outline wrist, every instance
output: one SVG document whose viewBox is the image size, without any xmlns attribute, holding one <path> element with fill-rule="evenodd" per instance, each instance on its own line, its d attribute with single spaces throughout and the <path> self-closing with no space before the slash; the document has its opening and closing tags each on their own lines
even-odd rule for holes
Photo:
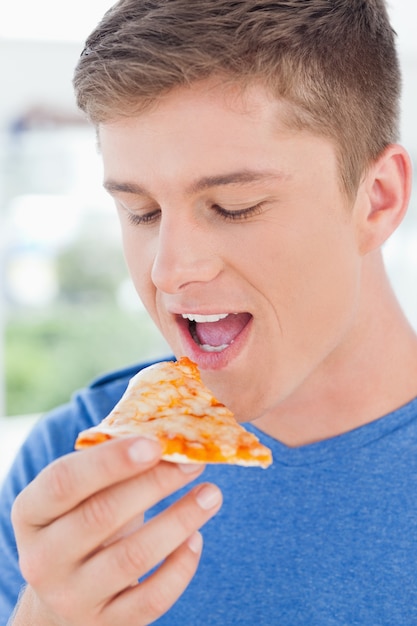
<svg viewBox="0 0 417 626">
<path fill-rule="evenodd" d="M 62 626 L 51 617 L 46 615 L 39 599 L 34 590 L 28 585 L 20 592 L 16 606 L 6 626 Z"/>
</svg>

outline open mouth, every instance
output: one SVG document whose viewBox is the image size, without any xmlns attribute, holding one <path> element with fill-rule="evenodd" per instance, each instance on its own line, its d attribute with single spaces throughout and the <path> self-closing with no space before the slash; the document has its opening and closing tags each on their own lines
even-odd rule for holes
<svg viewBox="0 0 417 626">
<path fill-rule="evenodd" d="M 188 321 L 189 332 L 194 342 L 205 352 L 221 352 L 228 348 L 236 339 L 247 325 L 252 317 L 250 313 L 245 312 L 241 313 L 222 313 L 209 315 L 189 314 L 182 314 L 182 318 Z"/>
</svg>

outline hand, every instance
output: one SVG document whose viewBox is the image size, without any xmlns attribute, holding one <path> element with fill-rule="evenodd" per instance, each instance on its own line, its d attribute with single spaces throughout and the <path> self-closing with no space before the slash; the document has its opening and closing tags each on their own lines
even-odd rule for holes
<svg viewBox="0 0 417 626">
<path fill-rule="evenodd" d="M 198 530 L 221 507 L 221 492 L 213 484 L 198 485 L 170 507 L 145 524 L 141 523 L 144 512 L 162 499 L 195 479 L 204 469 L 199 465 L 177 465 L 160 461 L 160 448 L 157 443 L 146 439 L 128 438 L 113 441 L 63 457 L 46 468 L 16 499 L 12 515 L 20 557 L 20 565 L 28 586 L 14 620 L 14 625 L 25 624 L 30 611 L 31 626 L 113 626 L 117 624 L 140 626 L 151 623 L 165 613 L 185 590 L 197 568 L 203 541 Z M 136 582 L 159 564 L 158 568 L 143 582 Z"/>
</svg>

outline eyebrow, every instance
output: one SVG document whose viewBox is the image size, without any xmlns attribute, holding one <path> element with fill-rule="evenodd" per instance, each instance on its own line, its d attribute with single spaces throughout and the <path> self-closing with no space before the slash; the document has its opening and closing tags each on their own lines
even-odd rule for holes
<svg viewBox="0 0 417 626">
<path fill-rule="evenodd" d="M 205 190 L 214 187 L 238 184 L 247 184 L 274 179 L 281 178 L 284 176 L 275 170 L 242 170 L 222 175 L 204 177 L 192 183 L 188 189 L 190 194 Z"/>
<path fill-rule="evenodd" d="M 110 179 L 103 183 L 104 188 L 110 193 L 115 193 L 119 192 L 124 193 L 128 193 L 136 195 L 148 195 L 148 192 L 144 188 L 140 186 L 135 183 L 125 182 L 120 182 L 114 181 Z"/>
<path fill-rule="evenodd" d="M 283 179 L 286 176 L 281 172 L 274 170 L 247 170 L 245 169 L 225 174 L 203 177 L 190 184 L 186 191 L 189 195 L 215 187 L 239 184 L 249 184 L 269 180 Z M 120 182 L 109 179 L 104 182 L 104 188 L 110 193 L 125 193 L 145 196 L 151 195 L 144 187 L 132 182 Z"/>
</svg>

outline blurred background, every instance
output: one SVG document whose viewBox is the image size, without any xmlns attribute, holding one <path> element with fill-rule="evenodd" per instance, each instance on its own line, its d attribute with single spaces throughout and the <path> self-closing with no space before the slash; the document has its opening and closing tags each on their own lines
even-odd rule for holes
<svg viewBox="0 0 417 626">
<path fill-rule="evenodd" d="M 96 150 L 94 131 L 79 114 L 75 106 L 71 83 L 73 71 L 86 37 L 112 3 L 108 0 L 73 0 L 65 4 L 54 0 L 22 0 L 3 5 L 0 14 L 0 67 L 1 87 L 0 110 L 0 476 L 35 416 L 69 399 L 71 393 L 105 371 L 148 358 L 166 355 L 169 350 L 143 309 L 130 283 L 121 250 L 117 218 L 111 202 L 101 187 L 101 162 Z M 417 44 L 415 29 L 417 6 L 413 0 L 390 0 L 389 9 L 397 33 L 404 78 L 402 141 L 417 164 Z M 398 232 L 386 246 L 384 253 L 394 287 L 413 325 L 417 328 L 417 180 L 409 214 Z"/>
</svg>

